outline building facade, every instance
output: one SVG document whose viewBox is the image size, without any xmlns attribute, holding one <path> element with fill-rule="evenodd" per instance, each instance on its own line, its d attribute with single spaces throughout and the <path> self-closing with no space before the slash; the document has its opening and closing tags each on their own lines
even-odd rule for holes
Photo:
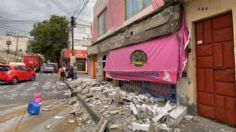
<svg viewBox="0 0 236 132">
<path fill-rule="evenodd" d="M 22 54 L 25 54 L 27 50 L 27 46 L 29 45 L 29 41 L 30 41 L 28 37 L 24 36 L 0 36 L 0 46 L 1 44 L 0 49 L 2 51 L 6 51 L 8 50 L 7 41 L 11 41 L 11 45 L 9 46 L 9 50 L 12 52 L 18 52 Z"/>
<path fill-rule="evenodd" d="M 138 88 L 139 86 L 143 87 L 150 88 L 162 97 L 170 94 L 162 94 L 161 87 L 165 87 L 168 83 L 172 84 L 175 94 L 176 103 L 187 106 L 190 114 L 197 114 L 229 125 L 236 126 L 236 85 L 235 81 L 236 47 L 234 36 L 236 21 L 235 16 L 236 4 L 234 0 L 225 1 L 221 0 L 170 0 L 166 1 L 160 0 L 98 0 L 94 8 L 93 33 L 93 45 L 88 48 L 88 54 L 91 58 L 91 72 L 93 77 L 100 81 L 108 77 L 118 81 L 123 85 L 129 84 L 125 80 L 130 81 Z M 184 19 L 189 30 L 190 40 L 186 39 L 189 45 L 181 45 L 180 38 L 185 39 L 184 35 L 178 33 L 182 32 Z M 178 48 L 168 43 L 169 41 L 180 45 Z M 188 57 L 186 67 L 182 62 L 186 62 L 184 57 Z M 177 43 L 172 36 L 177 35 Z M 139 71 L 146 70 L 145 72 L 137 73 Z M 162 73 L 160 69 L 167 71 Z M 153 84 L 147 82 L 155 82 L 159 82 Z M 167 48 L 169 45 L 174 47 Z M 158 78 L 150 78 L 154 76 Z M 146 72 L 149 70 L 153 72 Z M 156 69 L 158 71 L 153 73 Z"/>
<path fill-rule="evenodd" d="M 7 36 L 4 35 L 0 36 L 0 55 L 2 62 L 5 62 L 5 64 L 7 60 L 12 61 L 19 61 L 23 58 L 21 57 L 26 54 L 28 45 L 30 44 L 30 39 L 28 37 L 24 36 Z M 10 42 L 9 49 L 8 48 L 7 42 Z"/>
</svg>

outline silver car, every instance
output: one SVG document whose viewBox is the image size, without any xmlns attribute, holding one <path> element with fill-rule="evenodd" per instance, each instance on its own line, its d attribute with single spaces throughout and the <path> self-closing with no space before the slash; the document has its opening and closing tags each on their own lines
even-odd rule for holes
<svg viewBox="0 0 236 132">
<path fill-rule="evenodd" d="M 43 63 L 42 67 L 41 68 L 41 72 L 46 73 L 51 73 L 55 72 L 55 66 L 53 64 Z"/>
</svg>

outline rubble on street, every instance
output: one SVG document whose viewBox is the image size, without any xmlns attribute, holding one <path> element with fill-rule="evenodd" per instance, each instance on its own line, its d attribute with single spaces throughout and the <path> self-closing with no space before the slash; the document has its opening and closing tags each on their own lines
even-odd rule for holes
<svg viewBox="0 0 236 132">
<path fill-rule="evenodd" d="M 152 132 L 161 131 L 173 131 L 177 130 L 178 123 L 183 120 L 187 113 L 187 107 L 174 104 L 159 98 L 156 98 L 149 94 L 141 94 L 137 92 L 128 92 L 124 90 L 119 87 L 115 87 L 109 82 L 98 82 L 94 80 L 87 79 L 85 80 L 80 80 L 70 81 L 69 83 L 72 93 L 76 93 L 76 96 L 82 99 L 93 111 L 100 118 L 95 131 L 103 132 L 105 129 L 109 129 L 109 131 L 121 132 L 126 131 L 148 131 Z M 88 125 L 83 126 L 86 128 L 92 123 L 91 119 L 87 119 L 87 115 L 81 119 Z M 79 103 L 82 107 L 81 103 Z"/>
</svg>

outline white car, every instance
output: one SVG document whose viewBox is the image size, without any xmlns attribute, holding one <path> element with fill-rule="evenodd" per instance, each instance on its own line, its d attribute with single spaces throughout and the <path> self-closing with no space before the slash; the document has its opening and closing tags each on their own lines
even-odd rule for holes
<svg viewBox="0 0 236 132">
<path fill-rule="evenodd" d="M 43 63 L 43 65 L 41 67 L 41 72 L 46 73 L 54 73 L 55 71 L 55 66 L 53 64 Z"/>
</svg>

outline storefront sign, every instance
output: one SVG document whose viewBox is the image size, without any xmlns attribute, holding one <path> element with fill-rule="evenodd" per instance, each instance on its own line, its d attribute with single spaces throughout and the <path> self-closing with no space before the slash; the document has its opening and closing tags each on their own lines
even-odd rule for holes
<svg viewBox="0 0 236 132">
<path fill-rule="evenodd" d="M 77 58 L 87 58 L 87 54 L 86 50 L 74 50 L 74 56 Z M 66 49 L 66 51 L 64 53 L 64 58 L 70 58 L 71 55 L 72 57 L 72 50 L 70 49 Z"/>
<path fill-rule="evenodd" d="M 142 67 L 147 61 L 147 57 L 146 53 L 142 50 L 136 50 L 132 52 L 130 56 L 130 60 L 131 64 L 132 64 L 137 67 Z"/>
</svg>

